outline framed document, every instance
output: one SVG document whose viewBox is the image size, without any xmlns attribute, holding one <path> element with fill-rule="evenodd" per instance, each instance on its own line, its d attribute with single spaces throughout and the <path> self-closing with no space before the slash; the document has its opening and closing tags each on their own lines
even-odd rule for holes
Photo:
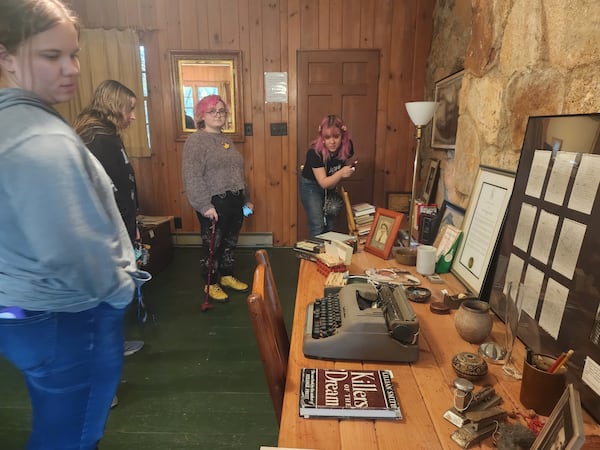
<svg viewBox="0 0 600 450">
<path fill-rule="evenodd" d="M 529 117 L 507 215 L 495 257 L 494 269 L 484 284 L 482 291 L 487 292 L 491 308 L 502 319 L 505 315 L 507 283 L 524 283 L 525 292 L 517 335 L 535 353 L 557 355 L 572 348 L 575 352 L 567 364 L 567 375 L 579 392 L 582 405 L 599 423 L 600 420 L 600 237 L 600 113 L 588 114 Z"/>
<path fill-rule="evenodd" d="M 508 205 L 512 192 L 515 174 L 511 172 L 486 166 L 480 166 L 470 197 L 462 227 L 464 235 L 460 243 L 452 265 L 451 272 L 473 293 L 479 296 L 481 288 L 488 273 L 504 221 Z"/>
</svg>

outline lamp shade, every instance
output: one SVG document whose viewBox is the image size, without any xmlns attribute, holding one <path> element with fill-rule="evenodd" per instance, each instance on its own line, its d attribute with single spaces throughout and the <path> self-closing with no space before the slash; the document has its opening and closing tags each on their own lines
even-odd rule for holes
<svg viewBox="0 0 600 450">
<path fill-rule="evenodd" d="M 435 109 L 437 105 L 437 102 L 425 101 L 419 102 L 409 102 L 405 103 L 406 108 L 411 120 L 415 126 L 423 126 L 427 124 L 432 119 Z"/>
</svg>

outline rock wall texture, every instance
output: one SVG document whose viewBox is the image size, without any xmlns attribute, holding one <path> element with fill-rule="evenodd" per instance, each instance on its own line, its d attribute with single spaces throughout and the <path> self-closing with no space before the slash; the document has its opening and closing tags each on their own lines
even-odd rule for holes
<svg viewBox="0 0 600 450">
<path fill-rule="evenodd" d="M 430 159 L 441 159 L 441 172 L 436 199 L 439 205 L 445 199 L 466 207 L 479 164 L 516 171 L 528 116 L 600 112 L 600 0 L 438 0 L 434 13 L 434 31 L 427 72 L 428 99 L 433 101 L 436 81 L 465 68 L 459 99 L 459 116 L 455 150 L 442 150 L 430 148 L 431 124 L 424 133 L 429 135 L 423 142 L 421 170 L 426 169 Z"/>
</svg>

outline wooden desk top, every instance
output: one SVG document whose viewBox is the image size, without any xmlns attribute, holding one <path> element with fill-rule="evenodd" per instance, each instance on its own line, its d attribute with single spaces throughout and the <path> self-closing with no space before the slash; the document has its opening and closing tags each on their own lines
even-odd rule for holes
<svg viewBox="0 0 600 450">
<path fill-rule="evenodd" d="M 464 287 L 450 274 L 441 275 L 446 284 L 432 285 L 412 267 L 408 267 L 433 294 L 428 303 L 411 303 L 420 321 L 419 358 L 415 363 L 382 363 L 316 360 L 305 357 L 302 350 L 306 305 L 323 295 L 325 277 L 318 273 L 315 263 L 303 260 L 300 267 L 285 394 L 278 444 L 282 447 L 323 450 L 416 449 L 459 449 L 458 445 L 449 437 L 456 428 L 441 416 L 453 403 L 453 381 L 457 376 L 451 365 L 452 356 L 463 351 L 477 352 L 478 346 L 464 341 L 455 330 L 453 319 L 456 309 L 449 315 L 437 315 L 429 312 L 429 303 L 443 300 L 442 288 L 454 294 L 464 291 Z M 299 416 L 299 380 L 301 367 L 317 367 L 391 369 L 394 374 L 394 381 L 404 417 L 402 421 L 369 420 L 307 419 Z M 492 385 L 503 400 L 502 406 L 507 412 L 524 410 L 519 400 L 520 382 L 504 375 L 501 365 L 488 364 L 488 374 L 481 380 L 474 382 L 476 392 L 483 386 Z M 353 255 L 350 274 L 364 274 L 364 269 L 371 267 L 380 268 L 401 266 L 392 259 L 387 261 L 362 251 Z M 503 343 L 503 323 L 494 316 L 494 326 L 489 340 Z M 586 435 L 600 436 L 600 428 L 589 415 L 584 414 Z M 513 354 L 516 365 L 522 370 L 524 356 L 524 347 L 521 342 L 516 342 Z M 492 438 L 470 448 L 494 448 Z"/>
</svg>

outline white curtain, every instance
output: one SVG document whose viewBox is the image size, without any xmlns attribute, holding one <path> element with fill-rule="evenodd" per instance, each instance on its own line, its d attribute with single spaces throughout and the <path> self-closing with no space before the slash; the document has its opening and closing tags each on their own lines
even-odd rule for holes
<svg viewBox="0 0 600 450">
<path fill-rule="evenodd" d="M 139 51 L 139 39 L 135 30 L 97 29 L 82 29 L 80 36 L 80 53 L 81 71 L 78 92 L 70 102 L 55 107 L 68 121 L 72 123 L 80 111 L 89 104 L 94 91 L 99 83 L 107 79 L 115 79 L 136 93 L 138 100 L 136 108 L 136 119 L 128 129 L 122 132 L 125 147 L 129 156 L 134 157 L 142 157 L 151 155 L 147 140 L 141 74 L 141 67 Z"/>
</svg>

